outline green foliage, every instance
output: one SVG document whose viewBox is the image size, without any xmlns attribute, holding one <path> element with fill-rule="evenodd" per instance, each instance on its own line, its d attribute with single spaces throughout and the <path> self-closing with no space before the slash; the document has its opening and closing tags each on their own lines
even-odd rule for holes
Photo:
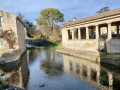
<svg viewBox="0 0 120 90">
<path fill-rule="evenodd" d="M 25 23 L 26 29 L 27 29 L 27 33 L 28 37 L 32 37 L 33 32 L 37 27 L 37 26 L 33 24 L 33 23 L 26 19 L 24 18 L 26 17 L 19 12 L 18 15 L 18 17 L 22 19 Z"/>
<path fill-rule="evenodd" d="M 100 13 L 106 12 L 110 10 L 109 7 L 105 7 L 101 8 L 99 11 L 95 12 L 99 14 Z"/>
<path fill-rule="evenodd" d="M 61 32 L 61 28 L 56 25 L 53 26 L 52 36 L 49 40 L 54 43 L 56 43 L 61 40 L 62 37 Z"/>
<path fill-rule="evenodd" d="M 56 43 L 54 43 L 50 41 L 43 40 L 41 41 L 32 43 L 28 43 L 36 46 L 43 46 L 47 47 L 51 46 L 57 49 L 61 44 L 61 42 L 60 41 Z M 29 48 L 28 47 L 28 49 L 29 49 Z"/>
<path fill-rule="evenodd" d="M 113 58 L 117 55 L 120 55 L 120 53 L 105 53 L 101 54 L 97 57 L 104 58 Z"/>
<path fill-rule="evenodd" d="M 0 82 L 0 90 L 4 90 L 8 88 L 10 86 L 8 84 Z"/>
<path fill-rule="evenodd" d="M 47 8 L 49 9 L 45 9 L 40 12 L 40 16 L 37 20 L 36 18 L 36 21 L 38 25 L 43 25 L 52 26 L 55 24 L 53 23 L 63 22 L 64 20 L 64 14 L 59 11 L 58 9 L 52 8 Z"/>
<path fill-rule="evenodd" d="M 1 31 L 0 36 L 0 38 L 4 38 L 7 42 L 9 44 L 9 48 L 12 49 L 13 48 L 15 44 L 17 39 L 14 32 L 11 30 L 3 30 L 5 31 L 1 30 L 0 31 Z"/>
</svg>

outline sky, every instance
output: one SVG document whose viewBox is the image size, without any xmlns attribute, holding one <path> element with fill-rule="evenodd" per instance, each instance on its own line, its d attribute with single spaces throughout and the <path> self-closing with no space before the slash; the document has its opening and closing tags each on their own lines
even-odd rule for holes
<svg viewBox="0 0 120 90">
<path fill-rule="evenodd" d="M 75 18 L 79 19 L 90 16 L 95 15 L 97 11 L 104 7 L 110 7 L 111 11 L 113 9 L 120 8 L 120 0 L 0 0 L 0 10 L 1 10 L 17 15 L 19 11 L 20 12 L 24 15 L 26 16 L 24 17 L 35 24 L 36 24 L 36 17 L 37 19 L 40 15 L 40 11 L 44 10 L 42 9 L 51 8 L 56 8 L 65 15 L 64 16 L 65 21 L 63 23 L 68 22 L 66 21 L 72 20 L 73 17 L 77 17 Z M 59 23 L 60 26 L 62 23 Z"/>
</svg>

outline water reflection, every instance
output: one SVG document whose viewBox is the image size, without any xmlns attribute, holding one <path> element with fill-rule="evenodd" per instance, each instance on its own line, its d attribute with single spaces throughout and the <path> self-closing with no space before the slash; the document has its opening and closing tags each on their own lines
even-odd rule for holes
<svg viewBox="0 0 120 90">
<path fill-rule="evenodd" d="M 75 77 L 81 79 L 79 80 L 83 80 L 85 82 L 89 83 L 94 86 L 102 89 L 111 90 L 120 90 L 120 85 L 119 87 L 120 81 L 120 70 L 119 72 L 115 72 L 111 70 L 110 70 L 103 65 L 102 65 L 95 63 L 80 59 L 76 58 L 71 56 L 63 55 L 63 62 L 65 71 L 69 73 Z M 114 68 L 110 68 L 114 70 L 116 68 L 112 67 Z"/>
<path fill-rule="evenodd" d="M 0 78 L 8 82 L 9 83 L 18 87 L 30 90 L 37 90 L 41 89 L 46 90 L 94 90 L 98 89 L 113 90 L 120 90 L 120 68 L 113 66 L 101 64 L 94 63 L 86 60 L 84 60 L 70 56 L 66 55 L 62 55 L 55 52 L 53 48 L 47 47 L 45 48 L 38 48 L 30 50 L 26 50 L 28 51 L 16 62 L 0 66 L 0 76 L 2 73 L 4 77 Z M 42 84 L 45 83 L 45 87 L 41 88 L 40 89 L 40 84 Z"/>
<path fill-rule="evenodd" d="M 62 76 L 63 72 L 63 64 L 60 62 L 58 62 L 58 58 L 56 58 L 57 54 L 54 52 L 53 48 L 44 48 L 44 52 L 45 58 L 41 60 L 41 66 L 40 64 L 41 69 L 45 70 L 44 71 L 48 76 L 48 77 L 52 78 L 50 77 L 58 77 Z"/>
<path fill-rule="evenodd" d="M 3 81 L 7 82 L 12 85 L 22 88 L 26 88 L 27 86 L 29 75 L 29 68 L 28 70 L 29 59 L 27 59 L 27 56 L 28 52 L 26 53 L 17 61 L 13 63 L 5 64 L 0 66 L 0 75 L 3 75 L 1 76 L 0 77 L 0 79 Z"/>
</svg>

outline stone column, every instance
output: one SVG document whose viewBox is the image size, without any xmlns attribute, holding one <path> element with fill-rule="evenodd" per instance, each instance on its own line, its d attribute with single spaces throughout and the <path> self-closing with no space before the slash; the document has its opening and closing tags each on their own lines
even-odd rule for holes
<svg viewBox="0 0 120 90">
<path fill-rule="evenodd" d="M 81 31 L 79 27 L 78 30 L 78 39 L 81 39 Z"/>
<path fill-rule="evenodd" d="M 72 41 L 74 38 L 74 29 L 72 29 Z"/>
<path fill-rule="evenodd" d="M 66 30 L 66 35 L 67 41 L 69 39 L 68 30 Z"/>
<path fill-rule="evenodd" d="M 96 39 L 99 39 L 99 35 L 98 31 L 99 29 L 97 24 L 96 27 Z"/>
<path fill-rule="evenodd" d="M 108 39 L 111 39 L 112 38 L 111 31 L 111 23 L 108 23 Z"/>
<path fill-rule="evenodd" d="M 89 39 L 89 29 L 90 28 L 86 27 L 86 39 Z"/>
</svg>

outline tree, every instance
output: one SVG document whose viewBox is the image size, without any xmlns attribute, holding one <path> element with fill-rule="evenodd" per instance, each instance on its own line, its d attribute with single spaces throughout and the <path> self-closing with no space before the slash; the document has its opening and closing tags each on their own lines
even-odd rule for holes
<svg viewBox="0 0 120 90">
<path fill-rule="evenodd" d="M 26 17 L 22 14 L 21 13 L 20 11 L 18 14 L 18 16 L 22 21 L 23 19 L 23 21 L 25 24 L 27 31 L 27 33 L 28 37 L 32 37 L 31 33 L 32 35 L 33 33 L 33 31 L 37 28 L 36 25 L 35 25 L 31 22 L 28 20 L 24 18 Z"/>
<path fill-rule="evenodd" d="M 21 14 L 21 11 L 20 13 L 19 11 L 18 16 L 21 20 L 25 20 L 24 19 L 25 16 Z"/>
<path fill-rule="evenodd" d="M 64 20 L 64 14 L 59 11 L 58 9 L 52 8 L 47 8 L 49 9 L 45 9 L 40 12 L 40 17 L 36 19 L 37 24 L 40 25 L 52 26 L 52 30 L 53 29 L 53 25 L 56 23 L 65 21 Z"/>
<path fill-rule="evenodd" d="M 95 12 L 99 14 L 100 13 L 106 12 L 110 10 L 109 7 L 105 7 L 101 8 L 99 11 Z"/>
<path fill-rule="evenodd" d="M 37 27 L 35 27 L 37 26 L 33 24 L 33 23 L 26 19 L 25 21 L 25 25 L 27 30 L 27 33 L 28 37 L 32 37 L 31 34 L 32 36 L 34 29 L 35 31 Z"/>
</svg>

